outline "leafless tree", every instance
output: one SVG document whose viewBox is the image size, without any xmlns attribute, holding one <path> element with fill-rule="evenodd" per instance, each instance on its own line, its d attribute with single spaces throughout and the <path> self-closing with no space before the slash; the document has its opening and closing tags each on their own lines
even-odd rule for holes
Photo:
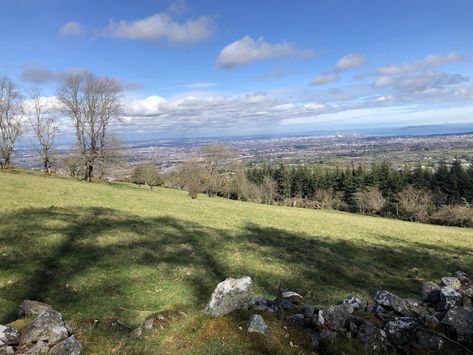
<svg viewBox="0 0 473 355">
<path fill-rule="evenodd" d="M 37 150 L 42 160 L 44 172 L 49 175 L 51 171 L 52 162 L 51 157 L 51 150 L 53 146 L 55 137 L 58 132 L 58 123 L 57 125 L 58 117 L 55 108 L 48 104 L 39 89 L 32 89 L 30 94 L 31 106 L 27 112 L 27 117 L 37 140 Z"/>
<path fill-rule="evenodd" d="M 75 130 L 77 143 L 79 152 L 85 167 L 85 174 L 84 179 L 91 182 L 94 172 L 94 167 L 98 159 L 105 154 L 107 147 L 107 134 L 110 123 L 120 115 L 122 111 L 122 107 L 120 101 L 120 97 L 122 89 L 118 81 L 108 77 L 98 77 L 90 73 L 82 74 L 69 75 L 65 77 L 62 85 L 58 88 L 57 97 L 62 106 L 63 111 L 71 120 Z"/>
<path fill-rule="evenodd" d="M 370 186 L 363 190 L 355 193 L 355 200 L 360 212 L 370 214 L 379 212 L 384 206 L 386 202 L 381 192 L 377 186 Z"/>
<path fill-rule="evenodd" d="M 19 91 L 15 83 L 7 77 L 0 77 L 0 168 L 2 169 L 11 167 L 12 162 L 11 160 L 14 149 L 15 143 L 22 131 L 22 129 L 24 114 L 23 96 Z"/>
<path fill-rule="evenodd" d="M 431 192 L 429 191 L 414 188 L 414 187 L 409 185 L 396 195 L 399 202 L 399 209 L 402 215 L 410 220 L 415 221 L 413 220 L 424 222 L 428 221 L 429 215 L 429 209 L 431 208 L 432 204 L 433 197 Z"/>
<path fill-rule="evenodd" d="M 263 177 L 263 181 L 261 186 L 262 198 L 263 203 L 267 204 L 271 204 L 275 201 L 277 194 L 277 183 L 271 176 L 267 175 Z"/>
</svg>

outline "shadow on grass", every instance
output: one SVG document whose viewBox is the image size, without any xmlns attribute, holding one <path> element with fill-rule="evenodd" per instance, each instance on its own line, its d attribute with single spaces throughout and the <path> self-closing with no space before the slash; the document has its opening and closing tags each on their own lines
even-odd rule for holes
<svg viewBox="0 0 473 355">
<path fill-rule="evenodd" d="M 161 309 L 185 303 L 194 309 L 202 308 L 217 283 L 227 277 L 251 276 L 258 290 L 273 296 L 279 284 L 306 294 L 309 301 L 317 303 L 333 302 L 337 298 L 352 292 L 370 296 L 378 289 L 387 289 L 405 296 L 416 293 L 420 277 L 433 279 L 458 269 L 473 270 L 473 264 L 472 251 L 425 244 L 419 245 L 398 241 L 396 249 L 374 245 L 335 240 L 323 235 L 316 237 L 250 224 L 232 232 L 211 228 L 170 217 L 143 218 L 116 210 L 101 208 L 54 208 L 28 209 L 0 215 L 0 269 L 3 285 L 0 289 L 0 323 L 14 320 L 19 303 L 24 299 L 36 299 L 53 304 L 55 308 L 70 315 L 77 314 L 100 317 L 118 315 L 122 309 Z M 413 275 L 412 268 L 420 270 Z"/>
</svg>

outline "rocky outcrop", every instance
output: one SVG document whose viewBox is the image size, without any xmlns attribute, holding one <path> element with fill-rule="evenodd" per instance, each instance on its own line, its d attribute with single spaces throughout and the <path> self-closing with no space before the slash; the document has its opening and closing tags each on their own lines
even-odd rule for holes
<svg viewBox="0 0 473 355">
<path fill-rule="evenodd" d="M 51 306 L 35 301 L 26 300 L 20 305 L 19 314 L 26 316 L 38 316 L 21 333 L 17 330 L 9 326 L 0 325 L 0 355 L 7 354 L 37 354 L 60 355 L 80 355 L 82 348 L 80 342 L 76 339 L 71 330 L 63 318 L 62 314 L 52 309 Z"/>
</svg>

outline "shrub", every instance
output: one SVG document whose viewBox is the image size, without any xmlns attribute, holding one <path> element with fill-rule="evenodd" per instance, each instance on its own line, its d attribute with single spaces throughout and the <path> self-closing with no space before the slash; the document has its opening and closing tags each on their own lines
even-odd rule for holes
<svg viewBox="0 0 473 355">
<path fill-rule="evenodd" d="M 473 209 L 466 205 L 455 205 L 451 206 L 442 206 L 437 212 L 432 215 L 432 222 L 442 224 L 453 226 L 473 226 Z"/>
</svg>

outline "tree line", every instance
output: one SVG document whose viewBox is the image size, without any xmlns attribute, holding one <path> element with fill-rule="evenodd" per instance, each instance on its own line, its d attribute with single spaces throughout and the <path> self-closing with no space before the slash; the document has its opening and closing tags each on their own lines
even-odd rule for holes
<svg viewBox="0 0 473 355">
<path fill-rule="evenodd" d="M 62 122 L 65 130 L 67 126 L 59 117 L 68 118 L 76 139 L 76 148 L 73 156 L 85 181 L 92 181 L 97 166 L 101 166 L 102 170 L 115 155 L 114 139 L 109 134 L 109 126 L 112 121 L 119 118 L 122 111 L 121 100 L 122 85 L 116 80 L 108 77 L 101 77 L 88 73 L 79 73 L 64 76 L 57 88 L 54 99 L 44 97 L 40 89 L 36 88 L 31 88 L 24 93 L 12 79 L 5 77 L 0 77 L 0 170 L 11 169 L 13 165 L 12 156 L 19 137 L 29 129 L 33 134 L 37 151 L 46 174 L 50 174 L 53 163 L 51 153 Z"/>
</svg>

